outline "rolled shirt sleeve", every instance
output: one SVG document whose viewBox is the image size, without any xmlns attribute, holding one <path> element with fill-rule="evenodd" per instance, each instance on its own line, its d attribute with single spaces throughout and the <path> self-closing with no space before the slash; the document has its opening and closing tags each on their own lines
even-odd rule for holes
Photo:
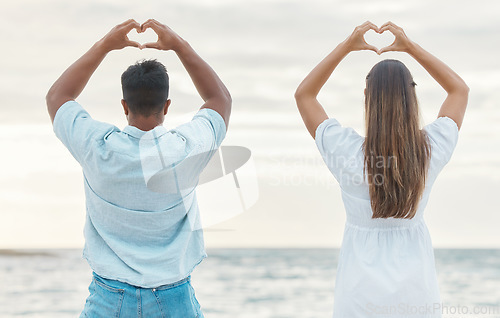
<svg viewBox="0 0 500 318">
<path fill-rule="evenodd" d="M 178 134 L 187 138 L 198 145 L 206 151 L 210 151 L 219 147 L 226 135 L 226 128 L 224 120 L 218 112 L 208 108 L 203 108 L 196 113 L 190 122 L 181 125 L 174 129 Z"/>
<path fill-rule="evenodd" d="M 77 101 L 68 101 L 61 106 L 57 112 L 53 124 L 53 128 L 56 135 L 79 163 L 83 164 L 86 156 L 90 154 L 92 147 L 92 143 L 102 141 L 113 131 L 118 130 L 115 126 L 92 119 L 88 112 L 84 110 L 82 106 Z"/>
<path fill-rule="evenodd" d="M 198 111 L 194 116 L 191 121 L 183 124 L 171 130 L 170 133 L 177 135 L 182 141 L 185 154 L 181 160 L 169 168 L 165 167 L 166 171 L 172 170 L 171 173 L 180 177 L 175 179 L 179 182 L 178 187 L 188 192 L 194 189 L 199 180 L 199 176 L 208 164 L 225 137 L 226 131 L 226 127 L 223 118 L 214 110 L 205 108 Z M 170 146 L 167 138 L 163 141 L 160 141 L 158 146 L 161 150 L 161 154 L 168 154 Z"/>
<path fill-rule="evenodd" d="M 194 116 L 190 122 L 183 124 L 172 130 L 180 136 L 185 139 L 188 145 L 189 153 L 187 162 L 189 162 L 192 167 L 198 167 L 198 173 L 200 173 L 221 144 L 226 134 L 226 127 L 223 119 L 220 114 L 211 109 L 205 108 L 198 111 Z"/>
</svg>

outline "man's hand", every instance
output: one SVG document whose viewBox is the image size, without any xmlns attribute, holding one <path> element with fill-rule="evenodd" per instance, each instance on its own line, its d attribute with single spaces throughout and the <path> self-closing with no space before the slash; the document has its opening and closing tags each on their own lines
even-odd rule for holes
<svg viewBox="0 0 500 318">
<path fill-rule="evenodd" d="M 214 70 L 200 57 L 188 43 L 167 26 L 151 18 L 140 26 L 142 33 L 150 27 L 158 36 L 157 42 L 148 43 L 143 45 L 143 48 L 152 48 L 165 51 L 172 50 L 176 53 L 192 80 L 200 96 L 205 102 L 201 108 L 209 108 L 219 113 L 224 120 L 227 128 L 231 111 L 232 100 L 229 92 Z"/>
<path fill-rule="evenodd" d="M 149 19 L 149 20 L 142 24 L 140 28 L 143 33 L 146 29 L 151 28 L 158 36 L 157 42 L 153 42 L 147 43 L 142 46 L 144 48 L 152 48 L 160 50 L 172 50 L 176 51 L 181 45 L 183 41 L 181 37 L 177 35 L 174 31 L 167 26 L 162 24 L 157 21 L 153 19 Z"/>
<path fill-rule="evenodd" d="M 109 33 L 96 43 L 79 59 L 70 66 L 59 78 L 52 86 L 47 94 L 46 99 L 48 111 L 52 121 L 53 121 L 58 110 L 65 102 L 76 99 L 80 94 L 97 68 L 108 53 L 113 50 L 118 50 L 130 46 L 141 48 L 140 44 L 134 41 L 129 40 L 127 35 L 134 27 L 138 32 L 142 32 L 140 25 L 135 20 L 131 19 L 114 27 Z"/>
<path fill-rule="evenodd" d="M 107 34 L 102 38 L 101 42 L 103 47 L 106 51 L 119 50 L 129 46 L 136 47 L 142 49 L 142 45 L 137 42 L 129 40 L 127 35 L 132 29 L 136 29 L 138 33 L 142 33 L 143 31 L 138 23 L 134 20 L 130 19 L 121 24 L 116 26 Z"/>
</svg>

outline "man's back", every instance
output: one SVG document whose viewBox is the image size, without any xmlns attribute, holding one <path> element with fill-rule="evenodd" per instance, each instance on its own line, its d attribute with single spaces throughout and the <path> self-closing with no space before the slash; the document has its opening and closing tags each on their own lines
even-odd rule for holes
<svg viewBox="0 0 500 318">
<path fill-rule="evenodd" d="M 54 122 L 54 131 L 81 165 L 84 175 L 84 184 L 86 196 L 87 218 L 85 229 L 86 244 L 84 254 L 93 270 L 103 277 L 128 283 L 135 286 L 153 287 L 176 282 L 188 276 L 194 268 L 206 255 L 204 247 L 195 189 L 199 175 L 223 140 L 226 129 L 222 116 L 210 109 L 202 109 L 194 117 L 192 121 L 171 130 L 159 126 L 147 132 L 129 125 L 122 131 L 113 125 L 96 121 L 76 102 L 70 101 L 63 105 L 57 113 Z"/>
</svg>

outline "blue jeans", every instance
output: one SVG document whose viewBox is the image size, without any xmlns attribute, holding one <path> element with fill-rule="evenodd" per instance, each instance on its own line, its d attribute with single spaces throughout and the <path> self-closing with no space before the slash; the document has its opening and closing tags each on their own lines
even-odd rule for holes
<svg viewBox="0 0 500 318">
<path fill-rule="evenodd" d="M 165 285 L 155 288 L 141 288 L 117 281 L 103 278 L 94 273 L 92 282 L 89 287 L 90 296 L 87 298 L 85 306 L 80 318 L 84 317 L 97 318 L 101 317 L 105 318 L 118 317 L 123 318 L 127 317 L 164 318 L 204 318 L 199 304 L 196 299 L 194 290 L 190 283 L 190 276 L 176 283 Z"/>
</svg>

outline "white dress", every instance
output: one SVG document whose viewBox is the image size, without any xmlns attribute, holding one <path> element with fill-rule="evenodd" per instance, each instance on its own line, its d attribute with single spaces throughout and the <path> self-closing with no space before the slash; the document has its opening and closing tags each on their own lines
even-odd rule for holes
<svg viewBox="0 0 500 318">
<path fill-rule="evenodd" d="M 346 222 L 342 246 L 340 253 L 335 287 L 334 308 L 334 318 L 375 317 L 379 318 L 418 317 L 441 317 L 440 299 L 433 250 L 430 236 L 423 218 L 423 212 L 428 200 L 431 188 L 438 174 L 449 160 L 458 140 L 458 128 L 455 122 L 447 117 L 440 117 L 425 127 L 431 146 L 431 159 L 424 192 L 415 217 L 411 219 L 373 219 L 370 201 L 368 184 L 363 176 L 363 155 L 362 145 L 364 138 L 351 128 L 342 127 L 336 119 L 329 119 L 320 124 L 316 131 L 316 143 L 323 158 L 329 169 L 339 183 L 346 212 Z"/>
</svg>

